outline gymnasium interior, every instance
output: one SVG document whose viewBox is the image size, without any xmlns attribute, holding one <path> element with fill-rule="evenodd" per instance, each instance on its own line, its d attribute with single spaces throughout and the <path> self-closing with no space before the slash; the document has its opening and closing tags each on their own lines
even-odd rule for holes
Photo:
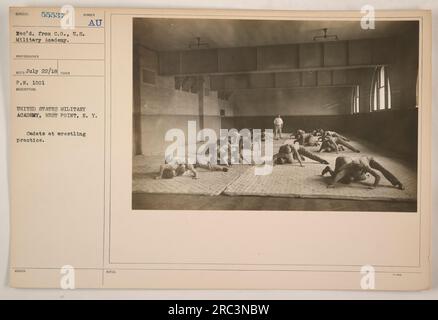
<svg viewBox="0 0 438 320">
<path fill-rule="evenodd" d="M 373 29 L 363 29 L 359 21 L 256 20 L 135 18 L 133 22 L 133 77 L 132 206 L 134 210 L 268 210 L 413 212 L 417 210 L 418 109 L 421 100 L 419 96 L 419 21 L 376 21 Z M 271 174 L 257 177 L 251 164 L 232 165 L 227 172 L 215 172 L 199 169 L 199 180 L 186 175 L 168 179 L 154 179 L 164 161 L 164 152 L 169 144 L 164 138 L 168 129 L 179 128 L 187 135 L 188 121 L 196 121 L 197 129 L 211 128 L 219 135 L 220 129 L 273 129 L 277 114 L 283 119 L 282 137 L 274 142 L 274 153 L 299 130 L 310 132 L 318 128 L 334 131 L 349 139 L 349 143 L 361 151 L 356 153 L 348 149 L 338 152 L 318 152 L 320 147 L 310 146 L 305 148 L 326 160 L 333 169 L 338 156 L 371 156 L 379 161 L 403 183 L 405 190 L 399 190 L 383 177 L 376 188 L 368 188 L 373 178 L 327 189 L 328 177 L 320 175 L 325 165 L 306 158 L 303 167 L 295 163 L 274 166 Z"/>
</svg>

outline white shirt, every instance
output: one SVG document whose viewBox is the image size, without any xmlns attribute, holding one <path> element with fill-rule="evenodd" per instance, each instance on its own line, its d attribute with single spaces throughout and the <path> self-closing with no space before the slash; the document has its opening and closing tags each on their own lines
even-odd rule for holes
<svg viewBox="0 0 438 320">
<path fill-rule="evenodd" d="M 283 124 L 283 120 L 279 117 L 278 117 L 274 119 L 274 125 L 277 126 L 282 126 Z"/>
</svg>

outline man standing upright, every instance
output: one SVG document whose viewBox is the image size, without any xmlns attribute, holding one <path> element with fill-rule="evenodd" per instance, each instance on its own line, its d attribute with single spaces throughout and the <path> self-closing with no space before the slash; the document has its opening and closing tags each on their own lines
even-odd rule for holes
<svg viewBox="0 0 438 320">
<path fill-rule="evenodd" d="M 277 140 L 282 138 L 282 133 L 283 121 L 280 116 L 279 114 L 274 120 L 274 139 Z"/>
</svg>

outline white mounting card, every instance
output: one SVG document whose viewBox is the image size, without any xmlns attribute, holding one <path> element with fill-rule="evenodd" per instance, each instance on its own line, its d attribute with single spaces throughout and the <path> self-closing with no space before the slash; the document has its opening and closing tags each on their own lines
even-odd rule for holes
<svg viewBox="0 0 438 320">
<path fill-rule="evenodd" d="M 24 288 L 118 288 L 420 290 L 430 287 L 431 147 L 431 18 L 429 11 L 380 11 L 364 13 L 348 11 L 286 11 L 78 8 L 69 6 L 61 8 L 10 8 L 10 145 L 11 231 L 10 286 Z M 261 144 L 262 155 L 254 153 Z"/>
</svg>

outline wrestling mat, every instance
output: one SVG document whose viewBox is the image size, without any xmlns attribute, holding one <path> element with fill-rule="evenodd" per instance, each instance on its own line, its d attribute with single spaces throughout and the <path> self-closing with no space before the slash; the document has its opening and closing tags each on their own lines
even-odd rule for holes
<svg viewBox="0 0 438 320">
<path fill-rule="evenodd" d="M 223 194 L 231 196 L 259 196 L 313 198 L 402 201 L 416 201 L 417 195 L 417 171 L 396 157 L 383 157 L 380 152 L 369 145 L 361 142 L 353 141 L 352 145 L 360 149 L 362 153 L 355 153 L 348 150 L 339 153 L 339 155 L 352 156 L 368 155 L 376 157 L 380 163 L 395 175 L 405 185 L 405 190 L 396 189 L 381 175 L 380 185 L 374 189 L 369 188 L 375 180 L 370 175 L 366 180 L 345 185 L 341 183 L 337 184 L 336 188 L 326 188 L 331 178 L 328 173 L 322 178 L 321 171 L 327 166 L 308 159 L 303 163 L 305 167 L 301 168 L 297 163 L 274 166 L 271 175 L 255 175 L 255 167 L 248 165 L 233 165 L 228 172 L 212 172 L 198 168 L 199 179 L 195 180 L 190 176 L 183 176 L 168 180 L 155 180 L 154 178 L 158 173 L 159 167 L 162 162 L 162 157 L 153 157 L 135 156 L 133 163 L 133 193 L 140 193 L 215 195 Z M 333 170 L 337 155 L 333 153 L 319 153 L 318 155 L 327 160 Z M 287 142 L 287 139 L 274 141 L 274 150 L 278 150 L 279 146 Z M 306 147 L 309 151 L 316 152 L 319 147 Z"/>
<path fill-rule="evenodd" d="M 198 173 L 199 179 L 194 179 L 189 175 L 185 175 L 169 179 L 162 179 L 156 180 L 155 178 L 158 174 L 159 168 L 162 161 L 162 156 L 157 159 L 152 159 L 148 157 L 136 156 L 134 159 L 134 167 L 132 193 L 153 193 L 176 194 L 208 195 L 212 196 L 221 194 L 225 189 L 229 185 L 252 167 L 245 165 L 234 165 L 230 167 L 228 172 L 223 172 L 217 171 L 213 172 L 203 169 L 196 169 Z"/>
<path fill-rule="evenodd" d="M 378 187 L 374 189 L 367 188 L 372 185 L 374 178 L 370 176 L 366 180 L 345 185 L 341 183 L 337 184 L 335 188 L 327 188 L 327 184 L 331 181 L 329 175 L 322 177 L 321 172 L 325 166 L 314 162 L 304 162 L 304 169 L 297 164 L 278 165 L 273 168 L 273 172 L 269 175 L 263 176 L 256 176 L 252 170 L 247 171 L 235 181 L 225 189 L 224 194 L 232 196 L 240 195 L 311 198 L 350 199 L 362 200 L 366 199 L 373 200 L 410 201 L 416 201 L 416 174 L 402 165 L 393 162 L 389 159 L 385 159 L 379 158 L 380 162 L 385 166 L 399 178 L 405 186 L 405 190 L 400 190 L 393 187 L 383 176 Z M 334 159 L 327 159 L 334 169 Z"/>
</svg>

